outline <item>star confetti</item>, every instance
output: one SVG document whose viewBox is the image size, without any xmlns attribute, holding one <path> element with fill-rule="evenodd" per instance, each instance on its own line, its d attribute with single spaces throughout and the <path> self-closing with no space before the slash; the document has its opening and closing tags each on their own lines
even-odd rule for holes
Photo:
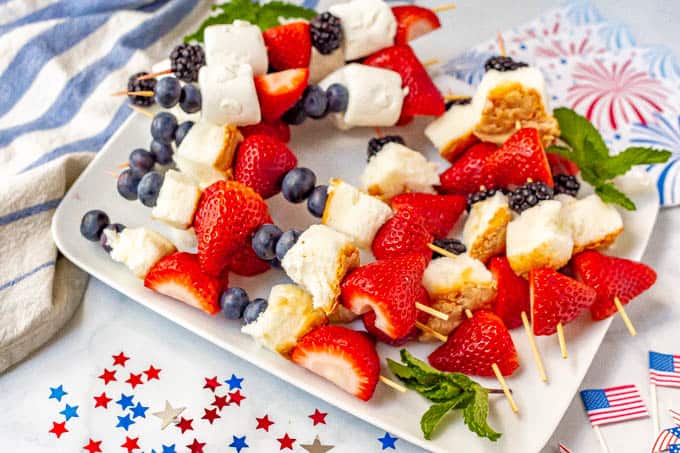
<svg viewBox="0 0 680 453">
<path fill-rule="evenodd" d="M 168 446 L 162 445 L 162 452 L 160 453 L 177 453 L 176 451 L 175 444 L 173 444 Z"/>
<path fill-rule="evenodd" d="M 133 389 L 138 385 L 144 384 L 141 377 L 143 375 L 140 373 L 141 374 L 130 373 L 129 377 L 125 382 L 131 385 L 132 389 Z"/>
<path fill-rule="evenodd" d="M 160 372 L 163 370 L 155 368 L 151 364 L 148 369 L 142 372 L 147 375 L 146 376 L 147 378 L 147 382 L 153 380 L 153 379 L 160 380 L 159 378 Z"/>
<path fill-rule="evenodd" d="M 310 453 L 325 453 L 334 448 L 334 446 L 330 445 L 323 445 L 320 441 L 319 436 L 316 436 L 312 444 L 301 444 L 302 448 Z"/>
<path fill-rule="evenodd" d="M 52 433 L 54 433 L 58 439 L 59 438 L 60 438 L 62 434 L 63 434 L 69 431 L 68 430 L 65 426 L 66 422 L 56 423 L 58 422 L 53 422 L 53 427 L 47 432 Z"/>
<path fill-rule="evenodd" d="M 205 383 L 203 387 L 205 389 L 209 389 L 214 392 L 221 385 L 218 381 L 216 376 L 212 378 L 203 378 L 205 379 Z"/>
<path fill-rule="evenodd" d="M 268 415 L 263 416 L 265 417 L 259 418 L 256 417 L 257 422 L 257 426 L 256 429 L 262 429 L 267 432 L 269 432 L 269 427 L 275 423 L 269 419 Z"/>
<path fill-rule="evenodd" d="M 235 403 L 239 408 L 242 400 L 246 399 L 246 397 L 241 394 L 239 389 L 235 391 L 230 393 L 229 394 L 230 399 L 228 404 Z"/>
<path fill-rule="evenodd" d="M 88 444 L 87 444 L 82 448 L 90 453 L 100 453 L 102 452 L 101 447 L 102 441 L 96 441 L 90 438 Z"/>
<path fill-rule="evenodd" d="M 140 447 L 138 443 L 139 438 L 130 438 L 126 436 L 126 440 L 121 446 L 122 448 L 127 449 L 128 453 L 131 453 L 133 450 L 140 449 Z"/>
<path fill-rule="evenodd" d="M 58 413 L 64 415 L 65 419 L 65 421 L 69 421 L 70 419 L 75 417 L 79 417 L 78 413 L 77 412 L 79 406 L 71 406 L 68 404 L 66 404 L 64 409 Z"/>
<path fill-rule="evenodd" d="M 277 438 L 277 440 L 280 444 L 280 450 L 288 449 L 293 450 L 293 445 L 296 439 L 294 438 L 289 437 L 289 436 L 286 432 L 283 437 L 279 438 Z"/>
<path fill-rule="evenodd" d="M 126 410 L 127 408 L 132 406 L 134 405 L 133 401 L 134 397 L 133 395 L 126 395 L 122 393 L 120 399 L 115 403 L 120 405 L 122 410 Z"/>
<path fill-rule="evenodd" d="M 246 442 L 246 436 L 239 437 L 235 436 L 232 436 L 233 440 L 231 444 L 228 446 L 234 448 L 237 452 L 238 453 L 243 449 L 249 447 L 247 443 Z"/>
<path fill-rule="evenodd" d="M 127 431 L 129 430 L 129 426 L 135 423 L 136 422 L 131 419 L 129 414 L 127 414 L 123 417 L 121 416 L 117 416 L 118 422 L 119 423 L 115 426 L 125 429 Z"/>
<path fill-rule="evenodd" d="M 142 418 L 146 418 L 146 412 L 149 408 L 150 407 L 143 406 L 139 401 L 135 406 L 131 408 L 131 411 L 134 419 L 141 417 Z"/>
<path fill-rule="evenodd" d="M 181 430 L 181 432 L 183 435 L 186 431 L 193 430 L 193 426 L 192 425 L 193 419 L 187 419 L 183 417 L 181 417 L 179 422 L 175 425 Z"/>
<path fill-rule="evenodd" d="M 210 421 L 208 422 L 212 425 L 214 420 L 222 417 L 217 413 L 217 409 L 204 409 L 204 414 L 201 418 Z"/>
<path fill-rule="evenodd" d="M 321 412 L 317 409 L 316 408 L 314 413 L 308 416 L 313 421 L 313 425 L 315 426 L 319 424 L 326 424 L 326 420 L 325 419 L 328 414 L 326 413 Z"/>
<path fill-rule="evenodd" d="M 203 453 L 203 449 L 206 444 L 200 442 L 195 438 L 192 444 L 187 445 L 187 446 L 191 451 L 191 453 Z"/>
<path fill-rule="evenodd" d="M 178 416 L 187 408 L 183 407 L 177 408 L 173 408 L 166 399 L 164 410 L 159 412 L 153 413 L 153 415 L 161 419 L 161 429 L 163 430 L 169 425 L 176 422 Z"/>
<path fill-rule="evenodd" d="M 115 376 L 115 370 L 111 371 L 105 368 L 104 371 L 98 378 L 104 380 L 104 384 L 107 385 L 111 382 L 113 381 L 117 381 L 116 377 Z"/>
<path fill-rule="evenodd" d="M 105 392 L 102 392 L 102 394 L 98 396 L 94 396 L 95 404 L 95 408 L 102 407 L 106 409 L 108 409 L 108 403 L 112 401 L 112 399 L 107 396 Z"/>
<path fill-rule="evenodd" d="M 48 399 L 55 399 L 59 402 L 61 402 L 62 397 L 68 394 L 68 392 L 64 391 L 63 386 L 64 385 L 58 385 L 60 386 L 54 388 L 50 388 L 50 395 Z"/>
<path fill-rule="evenodd" d="M 221 395 L 223 396 L 215 395 L 215 399 L 211 405 L 217 407 L 217 409 L 221 411 L 224 407 L 229 405 L 230 403 L 227 399 L 227 395 Z"/>
<path fill-rule="evenodd" d="M 120 366 L 125 367 L 126 362 L 131 358 L 126 356 L 123 352 L 118 353 L 120 354 L 114 355 L 112 356 L 114 360 L 113 362 L 113 366 L 120 365 Z"/>
<path fill-rule="evenodd" d="M 389 448 L 394 449 L 396 450 L 395 443 L 398 439 L 397 437 L 393 437 L 388 433 L 386 432 L 384 436 L 381 438 L 376 439 L 383 445 L 381 446 L 382 450 L 384 450 Z"/>
<path fill-rule="evenodd" d="M 244 378 L 240 378 L 238 377 L 234 374 L 232 374 L 230 378 L 230 379 L 224 381 L 228 386 L 229 384 L 229 389 L 230 391 L 236 389 L 242 389 L 242 385 L 241 385 Z"/>
</svg>

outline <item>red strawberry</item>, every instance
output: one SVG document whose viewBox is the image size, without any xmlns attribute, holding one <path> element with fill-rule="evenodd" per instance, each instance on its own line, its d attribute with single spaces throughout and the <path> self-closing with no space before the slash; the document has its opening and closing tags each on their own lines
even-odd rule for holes
<svg viewBox="0 0 680 453">
<path fill-rule="evenodd" d="M 497 287 L 497 296 L 495 301 L 493 310 L 503 321 L 509 330 L 522 325 L 521 313 L 524 312 L 528 315 L 530 314 L 529 287 L 527 280 L 519 276 L 517 276 L 510 266 L 507 257 L 496 257 L 491 259 L 488 266 L 496 281 Z"/>
<path fill-rule="evenodd" d="M 379 260 L 399 257 L 411 254 L 417 254 L 423 256 L 428 262 L 432 255 L 432 251 L 428 248 L 427 244 L 433 242 L 433 235 L 428 232 L 425 220 L 413 207 L 403 207 L 394 214 L 395 215 L 382 225 L 375 237 L 371 246 L 374 256 Z"/>
<path fill-rule="evenodd" d="M 300 99 L 308 83 L 309 75 L 309 68 L 298 68 L 257 76 L 254 79 L 263 120 L 269 122 L 276 121 Z"/>
<path fill-rule="evenodd" d="M 551 335 L 557 332 L 557 323 L 565 325 L 577 318 L 582 311 L 592 306 L 596 298 L 596 292 L 590 287 L 578 281 L 551 269 L 534 269 L 529 274 L 529 279 L 533 330 L 535 335 Z"/>
<path fill-rule="evenodd" d="M 291 136 L 290 126 L 281 120 L 277 120 L 272 122 L 263 122 L 253 125 L 240 127 L 239 129 L 243 137 L 246 138 L 252 135 L 266 135 L 277 139 L 285 143 L 289 143 Z"/>
<path fill-rule="evenodd" d="M 299 68 L 305 68 L 309 66 L 311 54 L 311 39 L 309 26 L 308 22 L 299 21 L 273 27 L 263 32 L 263 36 L 268 53 L 269 62 L 270 66 L 280 71 L 288 69 Z"/>
<path fill-rule="evenodd" d="M 194 226 L 198 240 L 198 255 L 202 270 L 210 275 L 219 276 L 227 268 L 233 256 L 239 249 L 248 244 L 249 239 L 253 232 L 262 224 L 272 222 L 267 205 L 260 195 L 250 188 L 236 181 L 218 181 L 207 188 L 201 195 L 194 219 Z"/>
<path fill-rule="evenodd" d="M 410 207 L 414 209 L 416 213 L 424 219 L 426 229 L 436 238 L 441 238 L 446 237 L 453 228 L 461 214 L 463 213 L 466 207 L 466 198 L 458 195 L 438 195 L 423 193 L 406 193 L 394 197 L 391 201 L 391 207 L 397 211 L 405 207 Z"/>
<path fill-rule="evenodd" d="M 265 272 L 270 269 L 270 265 L 266 262 L 257 257 L 252 248 L 249 240 L 245 245 L 238 249 L 232 256 L 228 266 L 228 270 L 238 275 L 249 277 Z"/>
<path fill-rule="evenodd" d="M 579 173 L 579 169 L 577 165 L 573 162 L 556 154 L 547 152 L 547 156 L 551 171 L 553 175 L 563 174 L 570 175 L 576 175 Z"/>
<path fill-rule="evenodd" d="M 375 326 L 393 339 L 404 337 L 414 328 L 417 316 L 415 302 L 421 293 L 421 280 L 427 261 L 420 255 L 407 255 L 407 256 L 377 261 L 360 267 L 351 272 L 341 284 L 342 300 L 344 305 L 355 314 L 364 314 L 371 310 L 376 312 Z"/>
<path fill-rule="evenodd" d="M 340 326 L 334 325 L 325 325 L 314 330 L 300 339 L 291 354 L 291 360 L 297 364 L 329 380 L 347 392 L 366 402 L 372 397 L 380 375 L 380 360 L 376 352 L 373 342 L 363 333 Z"/>
<path fill-rule="evenodd" d="M 542 181 L 552 187 L 554 183 L 547 158 L 538 130 L 533 128 L 525 128 L 517 131 L 489 158 L 488 167 L 497 184 L 502 187 L 507 187 L 513 185 L 520 186 L 525 184 L 530 177 L 534 182 Z"/>
<path fill-rule="evenodd" d="M 656 272 L 645 264 L 626 259 L 608 256 L 595 251 L 587 251 L 573 257 L 573 267 L 577 276 L 581 281 L 595 290 L 597 294 L 597 299 L 591 307 L 591 313 L 594 320 L 604 319 L 617 312 L 613 298 L 618 297 L 621 303 L 625 305 L 653 285 L 656 280 Z"/>
<path fill-rule="evenodd" d="M 241 142 L 237 151 L 234 169 L 234 179 L 250 187 L 266 199 L 275 195 L 280 191 L 282 180 L 286 173 L 297 166 L 297 158 L 289 148 L 282 142 L 272 137 L 264 135 L 252 135 Z"/>
<path fill-rule="evenodd" d="M 157 292 L 179 300 L 187 304 L 200 309 L 210 314 L 215 314 L 220 310 L 219 301 L 220 294 L 227 285 L 227 278 L 215 278 L 202 272 L 197 255 L 184 252 L 176 252 L 165 257 L 155 264 L 147 274 L 144 281 L 145 286 Z"/>
<path fill-rule="evenodd" d="M 455 330 L 446 343 L 440 346 L 430 354 L 428 358 L 431 365 L 437 369 L 449 372 L 459 372 L 470 375 L 485 376 L 494 376 L 492 364 L 496 363 L 504 377 L 510 375 L 519 367 L 517 352 L 511 337 L 506 327 L 498 316 L 487 310 L 476 311 L 472 318 L 466 320 Z"/>
<path fill-rule="evenodd" d="M 367 332 L 377 340 L 392 346 L 401 346 L 409 342 L 417 339 L 420 334 L 420 328 L 414 327 L 406 336 L 396 339 L 392 339 L 375 326 L 376 315 L 374 311 L 369 311 L 362 316 L 362 320 Z M 427 306 L 432 305 L 428 294 L 425 288 L 421 285 L 420 290 L 420 294 L 415 300 L 415 301 Z M 417 313 L 417 320 L 425 324 L 430 316 L 426 313 L 419 310 Z"/>
<path fill-rule="evenodd" d="M 434 116 L 441 116 L 445 110 L 445 103 L 439 91 L 432 81 L 425 68 L 408 45 L 396 45 L 378 51 L 365 59 L 364 64 L 371 66 L 379 67 L 395 71 L 401 75 L 403 86 L 409 89 L 404 101 L 401 114 L 402 118 L 412 117 L 417 115 Z"/>
<path fill-rule="evenodd" d="M 410 41 L 429 33 L 442 26 L 436 14 L 430 9 L 413 5 L 392 6 L 392 11 L 397 23 L 397 32 L 395 38 L 395 44 L 406 44 Z"/>
<path fill-rule="evenodd" d="M 444 172 L 440 176 L 441 190 L 446 193 L 457 194 L 469 194 L 479 191 L 481 186 L 488 188 L 495 187 L 494 179 L 488 168 L 488 163 L 492 154 L 498 149 L 496 145 L 491 143 L 479 143 L 472 146 L 463 154 Z"/>
</svg>

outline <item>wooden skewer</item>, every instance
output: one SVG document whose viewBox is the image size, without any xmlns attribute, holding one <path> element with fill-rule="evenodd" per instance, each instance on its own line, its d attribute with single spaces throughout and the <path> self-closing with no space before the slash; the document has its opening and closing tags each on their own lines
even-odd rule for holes
<svg viewBox="0 0 680 453">
<path fill-rule="evenodd" d="M 626 326 L 631 336 L 636 336 L 637 334 L 636 330 L 630 319 L 627 314 L 618 296 L 614 296 L 614 303 Z"/>
<path fill-rule="evenodd" d="M 125 162 L 125 163 L 120 164 L 115 168 L 121 169 L 128 168 L 129 166 L 129 162 Z"/>
<path fill-rule="evenodd" d="M 454 4 L 447 4 L 449 5 L 444 5 L 432 8 L 431 11 L 438 13 L 450 10 L 456 9 L 457 6 Z"/>
<path fill-rule="evenodd" d="M 147 110 L 144 109 L 136 106 L 132 104 L 128 104 L 129 109 L 130 108 L 138 113 L 142 114 L 150 118 L 153 118 L 154 116 L 152 113 Z"/>
<path fill-rule="evenodd" d="M 400 392 L 404 393 L 408 390 L 405 387 L 394 381 L 384 376 L 380 375 L 379 380 L 380 378 L 380 381 L 392 388 Z"/>
<path fill-rule="evenodd" d="M 154 92 L 149 90 L 135 91 L 131 91 L 123 90 L 124 91 L 120 91 L 112 93 L 111 96 L 115 96 L 130 95 L 145 97 L 152 97 L 154 96 Z"/>
<path fill-rule="evenodd" d="M 170 69 L 166 69 L 166 70 L 161 71 L 144 75 L 137 78 L 137 80 L 145 80 L 155 78 L 158 76 L 163 75 L 172 74 L 174 70 Z"/>
<path fill-rule="evenodd" d="M 500 32 L 497 33 L 497 37 L 500 53 L 501 56 L 506 56 L 507 54 L 504 42 L 504 40 Z"/>
<path fill-rule="evenodd" d="M 384 135 L 380 127 L 374 127 L 374 130 L 377 138 L 382 138 Z"/>
<path fill-rule="evenodd" d="M 458 256 L 451 252 L 447 250 L 430 243 L 428 243 L 427 246 L 429 249 L 442 255 L 443 256 L 455 259 L 459 257 Z"/>
<path fill-rule="evenodd" d="M 568 358 L 567 347 L 566 349 L 566 344 L 563 327 L 562 323 L 558 323 L 557 326 L 557 334 L 560 347 L 562 355 L 563 360 L 564 359 Z"/>
<path fill-rule="evenodd" d="M 448 321 L 449 317 L 449 315 L 426 305 L 422 304 L 418 302 L 414 302 L 417 309 L 437 318 L 446 321 Z"/>
<path fill-rule="evenodd" d="M 440 62 L 440 60 L 436 58 L 434 58 L 432 59 L 426 60 L 422 62 L 423 66 L 427 67 L 439 64 Z"/>
<path fill-rule="evenodd" d="M 541 356 L 535 341 L 535 338 L 530 324 L 527 315 L 525 311 L 521 311 L 521 317 L 527 336 L 529 340 L 535 363 L 536 363 L 540 377 L 543 382 L 548 382 L 548 379 Z"/>
<path fill-rule="evenodd" d="M 448 342 L 448 338 L 447 336 L 442 334 L 429 326 L 418 321 L 416 321 L 416 327 L 430 334 L 440 341 L 444 343 Z"/>
<path fill-rule="evenodd" d="M 442 97 L 447 101 L 450 101 L 462 99 L 471 99 L 471 96 L 461 95 L 457 95 L 447 94 Z"/>
</svg>

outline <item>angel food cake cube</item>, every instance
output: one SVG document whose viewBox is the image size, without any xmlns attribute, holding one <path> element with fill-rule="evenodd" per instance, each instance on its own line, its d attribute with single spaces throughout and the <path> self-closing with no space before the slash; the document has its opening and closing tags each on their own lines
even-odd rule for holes
<svg viewBox="0 0 680 453">
<path fill-rule="evenodd" d="M 324 225 L 317 224 L 311 226 L 301 234 L 294 246 L 287 252 L 281 263 L 284 270 L 291 279 L 311 294 L 313 299 L 313 307 L 321 309 L 326 313 L 331 313 L 337 304 L 340 293 L 340 285 L 345 275 L 352 269 L 359 266 L 359 251 L 352 243 L 348 237 Z"/>
<path fill-rule="evenodd" d="M 251 66 L 255 76 L 265 74 L 268 68 L 268 55 L 260 28 L 246 21 L 236 20 L 231 24 L 222 24 L 209 26 L 204 31 L 204 43 L 206 64 L 213 66 L 226 66 L 236 64 L 246 64 Z"/>
<path fill-rule="evenodd" d="M 507 196 L 498 191 L 494 196 L 480 202 L 473 204 L 463 230 L 463 241 L 470 256 L 483 262 L 488 261 L 491 257 L 502 254 L 505 250 L 507 227 L 512 218 L 512 213 L 509 207 Z"/>
<path fill-rule="evenodd" d="M 397 22 L 389 6 L 383 0 L 355 0 L 331 6 L 329 12 L 340 19 L 342 28 L 345 59 L 349 61 L 367 56 L 379 50 L 393 45 L 397 27 Z"/>
<path fill-rule="evenodd" d="M 388 200 L 404 192 L 415 192 L 436 193 L 434 186 L 440 184 L 437 164 L 429 161 L 420 153 L 398 143 L 390 142 L 385 145 L 377 154 L 370 158 L 361 177 L 362 189 L 369 194 Z"/>
<path fill-rule="evenodd" d="M 328 196 L 325 209 L 322 218 L 322 223 L 348 236 L 355 245 L 360 248 L 366 248 L 370 246 L 378 230 L 392 215 L 392 210 L 388 205 L 377 198 L 362 192 L 349 184 L 339 179 L 331 179 L 328 188 Z"/>
<path fill-rule="evenodd" d="M 227 125 L 242 126 L 257 124 L 261 119 L 260 107 L 253 78 L 253 70 L 249 64 L 236 64 L 233 65 L 203 66 L 199 72 L 199 84 L 202 95 L 202 119 L 221 126 Z"/>
<path fill-rule="evenodd" d="M 262 346 L 286 356 L 297 344 L 298 339 L 318 327 L 327 323 L 327 318 L 322 309 L 314 308 L 312 297 L 308 292 L 296 285 L 290 284 L 282 284 L 272 287 L 268 300 L 267 309 L 253 322 L 244 326 L 242 332 L 252 336 Z"/>
<path fill-rule="evenodd" d="M 575 254 L 587 249 L 607 248 L 623 231 L 623 222 L 620 214 L 614 206 L 604 203 L 595 193 L 582 199 L 574 200 L 563 205 L 562 215 L 571 232 L 574 245 L 573 253 Z"/>
<path fill-rule="evenodd" d="M 108 229 L 104 231 L 109 245 L 112 249 L 110 255 L 113 260 L 125 264 L 134 274 L 137 278 L 144 278 L 149 270 L 159 261 L 164 257 L 176 251 L 175 245 L 163 236 L 156 232 L 146 228 L 142 227 L 140 228 L 125 228 L 122 232 L 118 233 L 112 230 Z"/>
<path fill-rule="evenodd" d="M 201 191 L 196 183 L 190 177 L 175 170 L 169 170 L 165 174 L 161 188 L 158 196 L 156 205 L 151 212 L 152 218 L 159 220 L 177 229 L 188 229 L 193 222 L 194 215 L 201 193 Z"/>
<path fill-rule="evenodd" d="M 522 212 L 520 216 L 510 222 L 507 229 L 506 254 L 511 267 L 519 275 L 524 275 L 533 269 L 542 268 L 558 269 L 567 264 L 571 257 L 574 244 L 570 228 L 562 217 L 562 204 L 555 200 L 544 200 L 537 205 Z"/>
</svg>

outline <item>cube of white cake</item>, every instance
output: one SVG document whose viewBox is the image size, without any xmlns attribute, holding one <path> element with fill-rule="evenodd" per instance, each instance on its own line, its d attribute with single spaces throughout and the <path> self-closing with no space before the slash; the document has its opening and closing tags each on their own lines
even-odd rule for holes
<svg viewBox="0 0 680 453">
<path fill-rule="evenodd" d="M 324 212 L 322 218 L 322 223 L 348 236 L 355 245 L 360 248 L 366 248 L 370 246 L 376 233 L 380 228 L 393 214 L 391 208 L 385 203 L 377 198 L 362 192 L 344 181 L 335 178 L 330 180 L 328 188 L 328 195 Z"/>
<path fill-rule="evenodd" d="M 312 47 L 309 68 L 309 84 L 315 84 L 319 82 L 332 72 L 344 66 L 345 62 L 342 48 L 339 48 L 333 51 L 329 54 L 321 54 L 313 45 Z"/>
<path fill-rule="evenodd" d="M 170 239 L 179 251 L 196 254 L 198 242 L 195 230 L 192 226 L 191 228 L 187 229 L 168 228 L 168 239 Z"/>
<path fill-rule="evenodd" d="M 325 89 L 334 83 L 340 83 L 347 88 L 349 95 L 346 111 L 329 115 L 339 129 L 348 129 L 355 126 L 394 126 L 399 119 L 406 91 L 402 87 L 402 78 L 397 72 L 381 68 L 377 68 L 355 63 L 351 63 L 337 70 L 325 78 L 319 85 Z"/>
<path fill-rule="evenodd" d="M 176 251 L 174 244 L 160 234 L 154 231 L 143 227 L 139 228 L 133 228 L 127 227 L 120 233 L 110 230 L 105 230 L 108 243 L 112 249 L 110 255 L 113 260 L 124 264 L 139 278 L 144 278 L 148 271 L 159 261 L 164 257 Z"/>
<path fill-rule="evenodd" d="M 226 125 L 243 126 L 257 124 L 261 119 L 261 112 L 253 78 L 253 71 L 250 65 L 244 64 L 227 66 L 203 66 L 199 72 L 199 83 L 202 95 L 202 116 L 203 120 L 222 126 Z"/>
<path fill-rule="evenodd" d="M 463 230 L 463 241 L 470 256 L 484 262 L 494 256 L 505 253 L 507 225 L 512 220 L 512 213 L 509 207 L 507 197 L 498 191 L 494 196 L 482 201 L 473 204 Z"/>
<path fill-rule="evenodd" d="M 369 194 L 387 200 L 404 192 L 417 192 L 436 193 L 433 186 L 440 184 L 437 164 L 429 161 L 420 153 L 398 143 L 390 142 L 383 146 L 381 150 L 369 160 L 361 176 L 362 189 Z"/>
<path fill-rule="evenodd" d="M 261 75 L 266 73 L 268 68 L 268 54 L 260 28 L 246 21 L 236 19 L 233 23 L 214 25 L 204 28 L 204 43 L 206 64 L 212 66 L 227 66 L 235 64 L 247 64 L 251 66 L 254 75 Z"/>
<path fill-rule="evenodd" d="M 614 206 L 604 203 L 598 195 L 594 194 L 581 199 L 575 200 L 563 206 L 562 215 L 571 232 L 574 243 L 574 254 L 587 249 L 594 249 L 603 248 L 611 245 L 624 229 L 621 215 Z"/>
<path fill-rule="evenodd" d="M 558 200 L 544 200 L 537 205 L 522 212 L 520 216 L 510 222 L 507 228 L 506 253 L 509 262 L 513 270 L 519 275 L 525 274 L 533 269 L 544 268 L 558 269 L 567 264 L 571 257 L 574 244 L 569 226 L 565 223 L 561 213 L 562 205 Z"/>
<path fill-rule="evenodd" d="M 355 0 L 348 2 L 334 5 L 329 8 L 330 13 L 340 18 L 343 34 L 343 40 L 345 59 L 349 61 L 367 56 L 379 50 L 393 45 L 397 27 L 397 22 L 389 6 L 383 0 Z"/>
<path fill-rule="evenodd" d="M 314 308 L 320 308 L 326 313 L 331 313 L 337 304 L 340 293 L 340 284 L 348 272 L 359 265 L 359 252 L 348 237 L 324 225 L 317 224 L 311 226 L 301 234 L 294 246 L 289 249 L 281 262 L 283 269 L 289 277 L 312 295 Z"/>
<path fill-rule="evenodd" d="M 186 229 L 191 226 L 201 193 L 201 191 L 192 178 L 175 170 L 170 170 L 165 173 L 163 182 L 158 196 L 156 205 L 151 212 L 152 218 L 159 220 L 175 228 L 182 229 Z"/>
<path fill-rule="evenodd" d="M 323 310 L 313 307 L 312 297 L 308 292 L 296 285 L 290 284 L 281 284 L 272 287 L 268 299 L 267 309 L 259 315 L 256 320 L 242 327 L 242 332 L 252 336 L 262 346 L 286 356 L 295 346 L 299 339 L 314 329 L 327 323 L 327 319 Z"/>
</svg>

